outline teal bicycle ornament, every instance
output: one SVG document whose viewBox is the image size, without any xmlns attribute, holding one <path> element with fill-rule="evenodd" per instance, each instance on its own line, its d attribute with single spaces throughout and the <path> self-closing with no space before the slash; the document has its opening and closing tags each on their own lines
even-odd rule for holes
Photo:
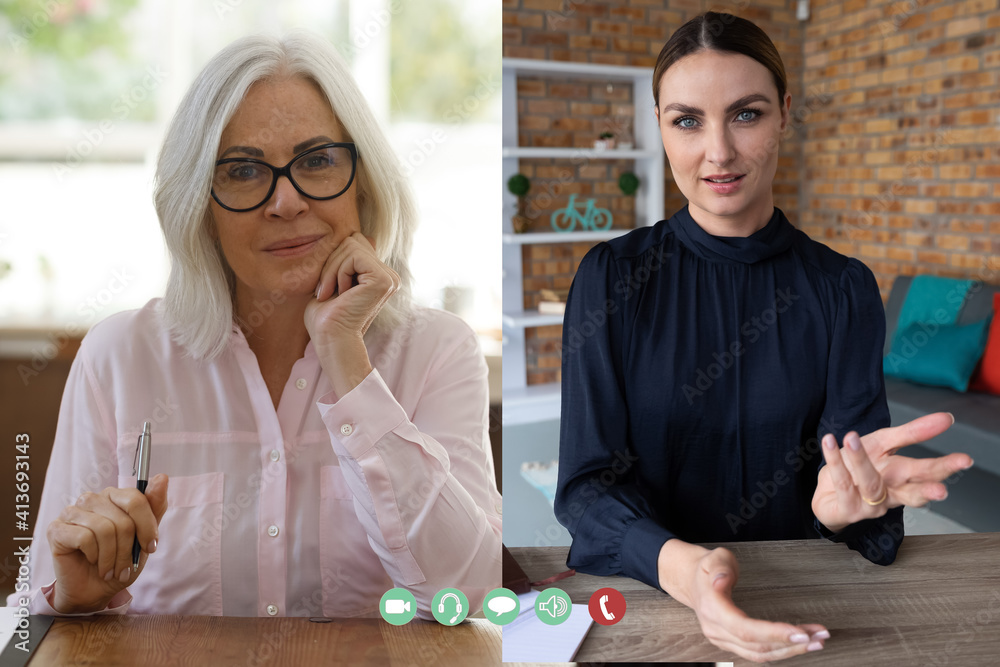
<svg viewBox="0 0 1000 667">
<path fill-rule="evenodd" d="M 579 222 L 582 230 L 608 230 L 612 224 L 612 213 L 606 209 L 595 207 L 593 199 L 586 200 L 586 208 L 582 214 L 576 210 L 576 195 L 571 193 L 567 206 L 553 212 L 550 218 L 550 224 L 557 232 L 571 232 Z"/>
</svg>

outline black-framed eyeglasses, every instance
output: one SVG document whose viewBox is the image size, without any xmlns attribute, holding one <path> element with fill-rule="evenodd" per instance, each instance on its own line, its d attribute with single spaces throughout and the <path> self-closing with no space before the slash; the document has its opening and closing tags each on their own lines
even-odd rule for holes
<svg viewBox="0 0 1000 667">
<path fill-rule="evenodd" d="M 258 208 L 272 196 L 279 176 L 286 176 L 297 191 L 306 197 L 316 200 L 328 200 L 338 197 L 349 189 L 355 177 L 358 153 L 355 143 L 331 142 L 314 147 L 300 153 L 283 167 L 276 167 L 258 159 L 238 157 L 221 159 L 216 163 L 211 193 L 216 202 L 225 209 L 236 212 L 245 212 Z"/>
</svg>

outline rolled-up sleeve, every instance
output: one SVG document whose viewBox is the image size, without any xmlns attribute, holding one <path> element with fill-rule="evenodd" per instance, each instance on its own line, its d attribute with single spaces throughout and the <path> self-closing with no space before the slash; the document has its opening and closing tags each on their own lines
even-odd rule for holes
<svg viewBox="0 0 1000 667">
<path fill-rule="evenodd" d="M 877 284 L 871 270 L 852 257 L 841 275 L 837 316 L 835 321 L 828 366 L 826 400 L 817 436 L 821 439 L 826 433 L 833 433 L 841 445 L 846 434 L 854 429 L 862 436 L 890 425 L 890 415 L 887 404 L 883 374 L 882 353 L 885 335 L 885 315 Z M 821 536 L 836 542 L 842 542 L 872 562 L 881 565 L 889 565 L 894 561 L 904 535 L 903 506 L 889 510 L 884 516 L 851 524 L 835 535 L 817 520 L 814 525 Z"/>
<path fill-rule="evenodd" d="M 468 597 L 471 610 L 479 609 L 487 592 L 501 585 L 502 506 L 496 486 L 489 437 L 487 366 L 474 333 L 469 329 L 459 342 L 441 351 L 431 364 L 415 409 L 408 415 L 376 368 L 357 387 L 339 399 L 331 393 L 320 398 L 317 404 L 354 499 L 355 511 L 385 569 L 396 586 L 407 588 L 416 596 L 419 616 L 430 619 L 432 597 L 443 587 L 459 588 Z"/>
<path fill-rule="evenodd" d="M 587 574 L 628 576 L 659 589 L 657 559 L 661 546 L 675 535 L 658 522 L 648 500 L 635 481 L 634 466 L 638 460 L 628 441 L 628 414 L 624 393 L 622 358 L 623 296 L 614 286 L 621 283 L 610 247 L 603 243 L 594 247 L 584 258 L 572 284 L 564 317 L 562 359 L 562 397 L 558 484 L 555 500 L 556 517 L 574 537 L 566 564 Z"/>
</svg>

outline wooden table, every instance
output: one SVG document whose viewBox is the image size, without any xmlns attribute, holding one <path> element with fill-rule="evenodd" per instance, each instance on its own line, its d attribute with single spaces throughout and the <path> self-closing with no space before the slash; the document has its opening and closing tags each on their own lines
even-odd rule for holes
<svg viewBox="0 0 1000 667">
<path fill-rule="evenodd" d="M 725 546 L 734 552 L 740 564 L 740 575 L 733 601 L 751 617 L 793 623 L 822 623 L 832 633 L 823 650 L 773 663 L 790 666 L 881 665 L 956 667 L 1000 664 L 1000 533 L 906 536 L 895 563 L 887 567 L 872 564 L 846 546 L 823 540 L 724 543 L 705 547 Z M 702 634 L 694 612 L 665 594 L 635 580 L 618 577 L 598 577 L 578 573 L 551 585 L 567 591 L 574 603 L 587 604 L 592 593 L 602 587 L 614 587 L 624 594 L 628 610 L 620 622 L 610 627 L 594 623 L 575 659 L 579 661 L 733 661 L 736 666 L 755 664 L 713 646 Z M 538 581 L 565 570 L 567 547 L 509 549 L 532 581 Z"/>
<path fill-rule="evenodd" d="M 380 619 L 338 619 L 328 623 L 314 623 L 305 618 L 268 618 L 126 615 L 79 618 L 57 618 L 29 662 L 29 667 L 75 665 L 112 667 L 204 665 L 214 667 L 283 667 L 295 665 L 409 666 L 424 665 L 501 665 L 501 627 L 483 619 L 473 619 L 453 627 L 416 619 L 403 626 L 393 626 Z"/>
</svg>

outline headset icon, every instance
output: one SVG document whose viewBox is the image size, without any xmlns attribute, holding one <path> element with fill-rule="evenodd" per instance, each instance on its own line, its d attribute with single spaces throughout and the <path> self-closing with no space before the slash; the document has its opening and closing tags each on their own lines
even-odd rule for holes
<svg viewBox="0 0 1000 667">
<path fill-rule="evenodd" d="M 445 601 L 450 597 L 455 599 L 456 603 L 456 614 L 449 622 L 449 624 L 454 623 L 463 610 L 461 600 L 455 593 L 446 593 L 439 602 L 438 612 L 443 614 L 445 611 Z"/>
</svg>

